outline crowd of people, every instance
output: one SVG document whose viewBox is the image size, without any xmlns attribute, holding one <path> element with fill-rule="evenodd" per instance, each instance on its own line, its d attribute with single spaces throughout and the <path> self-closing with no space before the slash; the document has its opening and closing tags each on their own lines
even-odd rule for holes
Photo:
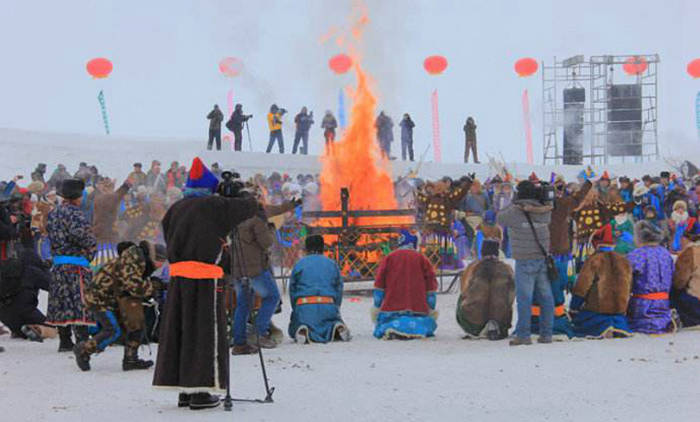
<svg viewBox="0 0 700 422">
<path fill-rule="evenodd" d="M 73 352 L 79 369 L 89 371 L 92 357 L 118 341 L 124 344 L 123 370 L 149 369 L 154 363 L 137 357 L 140 343 L 159 341 L 154 386 L 179 389 L 178 405 L 198 409 L 219 405 L 219 398 L 211 394 L 227 386 L 225 354 L 241 355 L 279 346 L 284 336 L 271 320 L 284 300 L 274 277 L 273 247 L 280 247 L 279 221 L 306 222 L 300 210 L 319 211 L 319 175 L 258 174 L 245 181 L 234 171 L 222 171 L 217 164 L 208 168 L 197 157 L 188 169 L 174 161 L 164 174 L 157 160 L 146 173 L 138 162 L 121 186 L 84 162 L 73 175 L 62 164 L 47 178 L 47 165 L 39 164 L 26 185 L 20 175 L 0 186 L 0 320 L 15 337 L 36 341 L 59 336 L 59 352 Z M 517 182 L 506 170 L 482 182 L 473 175 L 430 181 L 407 177 L 397 179 L 394 186 L 399 207 L 416 209 L 416 228 L 401 230 L 379 264 L 374 279 L 373 304 L 374 336 L 383 340 L 433 337 L 437 327 L 438 304 L 436 267 L 461 270 L 461 287 L 455 314 L 467 337 L 497 340 L 511 336 L 511 346 L 532 344 L 531 333 L 539 333 L 538 343 L 551 343 L 556 336 L 605 338 L 630 336 L 636 333 L 661 334 L 700 324 L 700 272 L 695 264 L 700 257 L 700 178 L 685 178 L 666 172 L 636 180 L 597 174 L 589 167 L 573 182 L 553 173 L 547 182 L 534 175 Z M 294 255 L 289 275 L 289 337 L 301 344 L 351 340 L 352 336 L 341 315 L 344 273 L 325 253 L 324 237 L 310 234 L 295 240 L 304 245 L 305 256 Z M 440 263 L 427 258 L 425 244 L 432 235 L 441 239 Z M 38 308 L 38 290 L 49 291 L 46 316 Z M 308 136 L 295 138 L 295 148 L 306 153 Z M 310 128 L 313 114 L 303 110 L 299 117 Z M 517 327 L 510 333 L 514 302 L 517 306 Z M 401 127 L 414 127 L 407 114 Z M 285 113 L 276 107 L 271 122 Z M 473 120 L 464 127 L 467 134 L 475 128 Z M 281 133 L 269 139 L 282 145 Z M 514 269 L 505 259 L 514 259 Z"/>
<path fill-rule="evenodd" d="M 292 154 L 308 154 L 309 138 L 311 127 L 315 124 L 313 111 L 308 111 L 307 107 L 303 107 L 294 117 L 294 137 Z M 284 117 L 288 110 L 272 104 L 266 117 L 269 130 L 269 142 L 265 152 L 270 154 L 276 145 L 280 154 L 285 154 L 285 149 L 283 131 Z M 390 152 L 394 141 L 394 122 L 385 111 L 381 111 L 375 120 L 376 136 L 383 157 L 390 159 L 396 159 Z M 253 115 L 244 115 L 242 104 L 236 104 L 235 109 L 225 124 L 226 128 L 234 134 L 233 151 L 242 151 L 243 127 Z M 405 113 L 400 122 L 401 160 L 406 161 L 414 161 L 415 157 L 413 146 L 413 131 L 415 124 L 409 114 Z M 212 150 L 215 141 L 217 150 L 221 150 L 221 135 L 224 116 L 218 105 L 214 106 L 207 116 L 209 123 L 209 131 L 207 149 Z M 464 162 L 468 163 L 471 152 L 474 163 L 478 163 L 476 125 L 473 117 L 468 117 L 463 129 L 465 134 L 465 147 Z M 332 148 L 339 125 L 331 110 L 326 110 L 320 126 L 323 132 L 324 146 L 326 151 Z"/>
</svg>

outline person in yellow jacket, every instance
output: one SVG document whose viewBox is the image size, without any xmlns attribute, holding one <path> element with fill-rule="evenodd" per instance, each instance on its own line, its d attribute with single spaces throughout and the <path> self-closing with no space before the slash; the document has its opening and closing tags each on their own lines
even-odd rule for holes
<svg viewBox="0 0 700 422">
<path fill-rule="evenodd" d="M 266 151 L 266 153 L 270 153 L 276 141 L 279 143 L 279 152 L 283 154 L 284 152 L 284 144 L 282 130 L 282 116 L 286 113 L 286 109 L 280 108 L 275 104 L 270 107 L 270 111 L 267 116 L 268 124 L 270 132 L 269 141 Z"/>
</svg>

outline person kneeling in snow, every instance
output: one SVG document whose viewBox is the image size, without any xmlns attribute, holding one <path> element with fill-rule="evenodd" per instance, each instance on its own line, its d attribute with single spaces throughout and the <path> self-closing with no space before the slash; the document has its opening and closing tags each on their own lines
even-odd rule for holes
<svg viewBox="0 0 700 422">
<path fill-rule="evenodd" d="M 125 332 L 125 345 L 122 366 L 124 371 L 150 368 L 154 362 L 139 359 L 137 354 L 145 324 L 142 301 L 153 294 L 154 287 L 148 276 L 166 260 L 164 246 L 160 245 L 155 246 L 144 240 L 138 246 L 128 241 L 118 245 L 118 257 L 104 265 L 95 275 L 91 283 L 85 287 L 85 301 L 102 328 L 92 339 L 81 342 L 74 347 L 77 365 L 83 371 L 90 371 L 90 355 L 103 351 L 120 337 L 123 325 Z M 117 309 L 121 318 L 122 324 L 117 319 Z"/>
<path fill-rule="evenodd" d="M 631 329 L 635 332 L 650 334 L 660 334 L 675 331 L 675 326 L 672 320 L 669 299 L 669 293 L 671 289 L 674 266 L 673 259 L 668 250 L 660 245 L 664 240 L 664 232 L 652 222 L 644 220 L 635 224 L 635 243 L 639 247 L 626 256 L 633 268 L 632 294 L 627 313 L 628 321 Z"/>
<path fill-rule="evenodd" d="M 335 340 L 349 341 L 350 334 L 340 315 L 340 308 L 343 292 L 343 284 L 339 269 L 335 262 L 323 255 L 324 247 L 323 237 L 319 235 L 313 235 L 306 238 L 305 245 L 307 256 L 299 260 L 295 265 L 292 271 L 289 287 L 292 310 L 288 332 L 290 337 L 299 343 L 325 343 Z"/>
<path fill-rule="evenodd" d="M 402 229 L 399 245 L 399 249 L 391 253 L 383 259 L 378 269 L 374 286 L 374 305 L 373 314 L 376 314 L 376 324 L 374 332 L 374 336 L 381 339 L 403 339 L 432 337 L 437 327 L 436 297 L 437 283 L 433 267 L 428 259 L 416 250 L 418 246 L 418 238 L 407 231 Z"/>
<path fill-rule="evenodd" d="M 673 305 L 677 311 L 684 327 L 696 326 L 700 324 L 700 235 L 688 236 L 693 243 L 688 243 L 679 256 L 675 264 L 675 272 L 673 276 L 673 287 L 671 299 Z"/>
<path fill-rule="evenodd" d="M 515 289 L 514 274 L 512 268 L 498 259 L 499 253 L 499 242 L 491 240 L 485 240 L 482 244 L 480 250 L 482 258 L 470 264 L 461 276 L 461 293 L 458 300 L 456 316 L 459 324 L 469 336 L 480 336 L 485 335 L 490 340 L 498 340 L 507 337 L 509 328 L 511 327 L 513 303 L 515 298 Z"/>
<path fill-rule="evenodd" d="M 591 241 L 596 250 L 585 262 L 579 274 L 578 279 L 573 289 L 573 294 L 570 304 L 570 309 L 575 334 L 579 337 L 607 338 L 616 337 L 628 337 L 632 335 L 625 314 L 629 301 L 632 279 L 632 269 L 628 261 L 621 255 L 614 251 L 615 247 L 611 225 L 607 224 L 595 232 Z"/>
</svg>

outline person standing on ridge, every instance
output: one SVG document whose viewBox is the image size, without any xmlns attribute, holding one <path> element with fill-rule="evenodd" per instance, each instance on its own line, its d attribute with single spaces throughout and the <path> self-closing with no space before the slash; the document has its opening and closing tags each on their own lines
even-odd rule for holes
<svg viewBox="0 0 700 422">
<path fill-rule="evenodd" d="M 465 151 L 464 162 L 468 164 L 469 154 L 470 150 L 472 151 L 474 163 L 480 164 L 477 153 L 477 148 L 476 125 L 474 120 L 471 116 L 467 118 L 466 123 L 463 128 L 465 135 Z"/>
<path fill-rule="evenodd" d="M 211 150 L 213 145 L 213 141 L 216 140 L 216 146 L 218 151 L 222 150 L 221 149 L 221 123 L 224 117 L 218 105 L 214 105 L 213 110 L 207 115 L 207 119 L 209 119 L 209 134 L 207 148 L 209 150 Z"/>
</svg>

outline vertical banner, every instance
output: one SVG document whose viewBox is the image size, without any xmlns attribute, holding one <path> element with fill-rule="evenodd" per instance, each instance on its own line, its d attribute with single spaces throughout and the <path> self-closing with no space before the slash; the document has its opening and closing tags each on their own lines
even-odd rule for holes
<svg viewBox="0 0 700 422">
<path fill-rule="evenodd" d="M 440 136 L 439 119 L 438 100 L 438 96 L 437 89 L 435 89 L 432 94 L 431 98 L 432 112 L 433 145 L 434 157 L 434 161 L 437 163 L 441 163 L 441 143 Z"/>
<path fill-rule="evenodd" d="M 698 136 L 700 140 L 700 91 L 699 91 L 696 97 L 696 124 L 698 132 Z"/>
<path fill-rule="evenodd" d="M 224 123 L 226 123 L 232 114 L 234 110 L 233 97 L 233 89 L 230 89 L 227 93 L 227 114 L 224 118 Z M 226 133 L 223 137 L 223 142 L 229 142 L 230 144 L 231 151 L 235 151 L 235 145 L 234 140 L 230 133 L 226 132 Z"/>
<path fill-rule="evenodd" d="M 529 106 L 529 98 L 527 89 L 525 89 L 522 96 L 522 100 L 523 114 L 526 144 L 527 163 L 530 165 L 534 164 L 532 132 L 530 117 Z"/>
<path fill-rule="evenodd" d="M 101 89 L 97 97 L 100 104 L 101 112 L 103 120 L 105 131 L 108 136 L 110 133 L 108 118 L 106 108 L 105 97 L 102 90 Z"/>
<path fill-rule="evenodd" d="M 340 129 L 344 129 L 346 125 L 345 105 L 344 102 L 344 93 L 342 87 L 339 92 L 338 101 L 338 109 L 337 113 L 338 117 L 338 122 Z"/>
</svg>

